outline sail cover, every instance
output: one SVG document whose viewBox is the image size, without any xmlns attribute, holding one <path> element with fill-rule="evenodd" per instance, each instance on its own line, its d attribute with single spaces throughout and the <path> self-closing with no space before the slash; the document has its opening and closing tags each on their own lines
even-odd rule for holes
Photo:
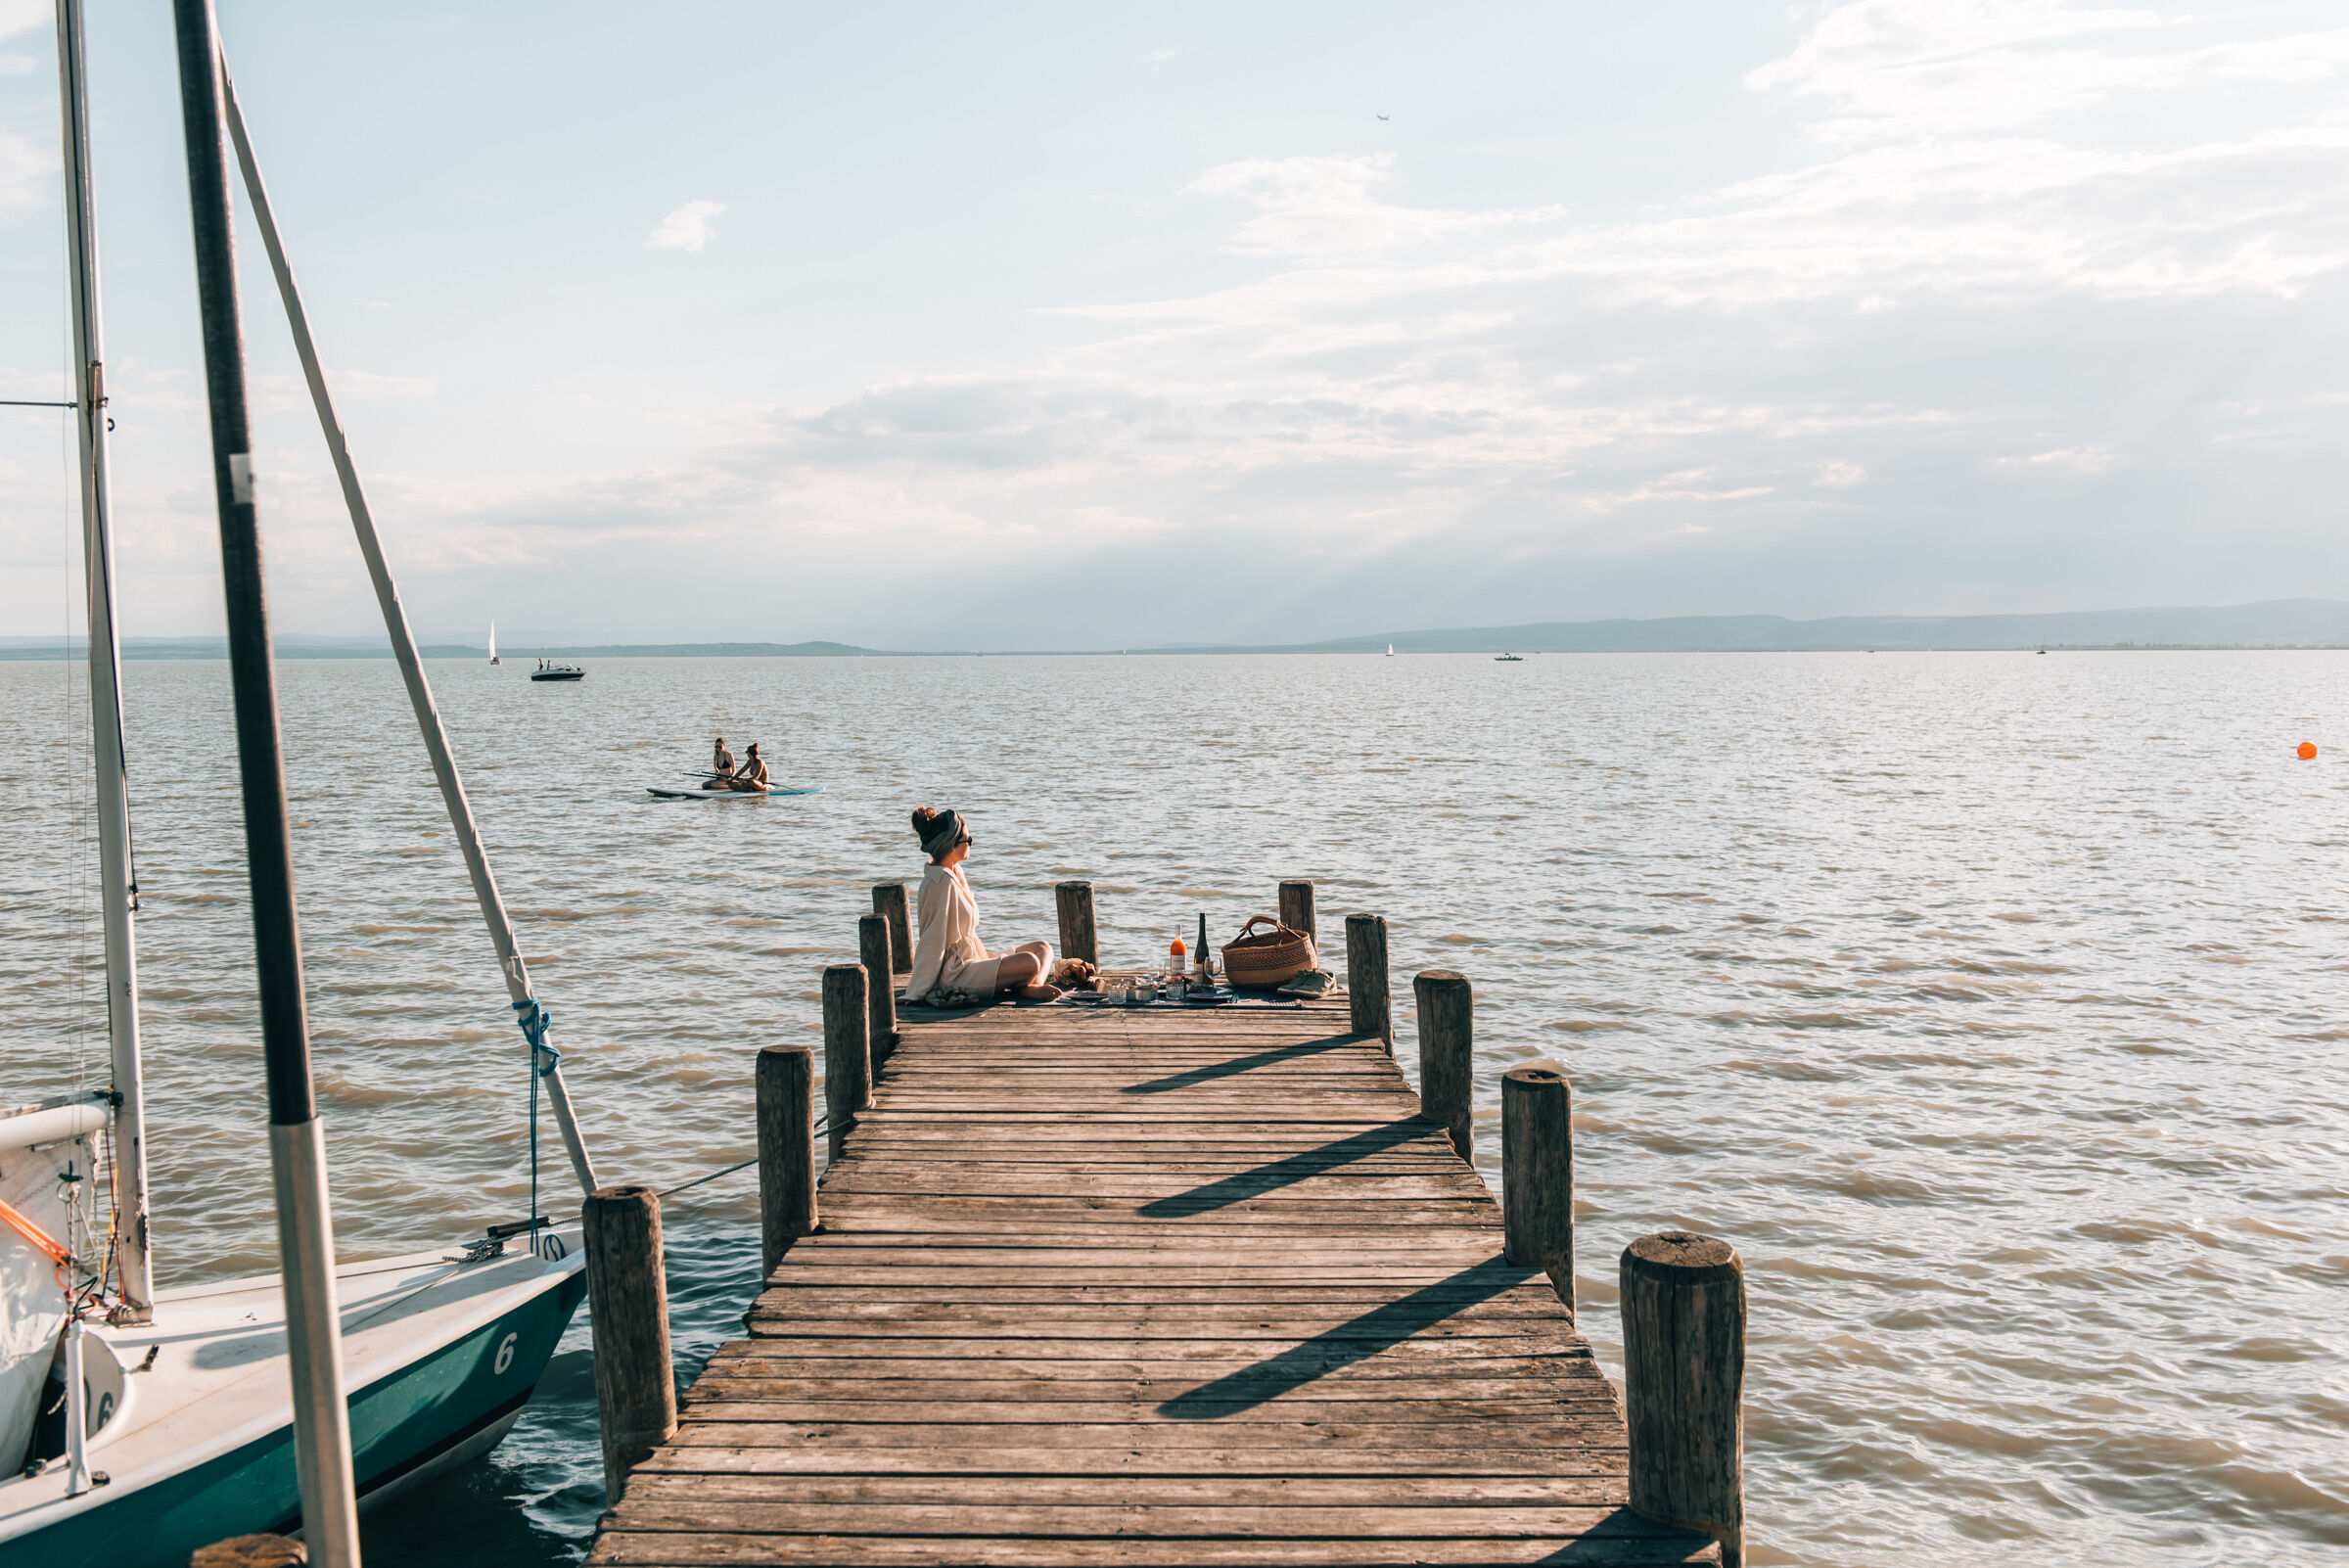
<svg viewBox="0 0 2349 1568">
<path fill-rule="evenodd" d="M 40 1396 L 66 1317 L 66 1297 L 59 1267 L 41 1247 L 12 1226 L 0 1222 L 0 1474 L 20 1470 L 30 1448 Z M 59 1244 L 69 1244 L 76 1196 L 89 1190 L 95 1166 L 96 1132 L 105 1125 L 105 1110 L 84 1102 L 0 1118 L 0 1202 Z"/>
</svg>

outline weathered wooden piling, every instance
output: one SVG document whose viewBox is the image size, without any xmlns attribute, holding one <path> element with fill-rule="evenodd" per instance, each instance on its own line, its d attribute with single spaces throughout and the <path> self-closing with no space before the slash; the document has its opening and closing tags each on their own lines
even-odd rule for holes
<svg viewBox="0 0 2349 1568">
<path fill-rule="evenodd" d="M 1661 1523 L 1704 1531 L 1720 1542 L 1724 1568 L 1739 1568 L 1743 1555 L 1742 1394 L 1747 1308 L 1740 1259 L 1727 1242 L 1683 1231 L 1667 1231 L 1640 1237 L 1621 1255 L 1620 1275 L 1631 1507 Z"/>
<path fill-rule="evenodd" d="M 1063 881 L 1055 886 L 1061 956 L 1096 965 L 1099 963 L 1092 884 L 1088 881 Z"/>
<path fill-rule="evenodd" d="M 825 1055 L 825 1096 L 830 1159 L 838 1160 L 856 1116 L 870 1106 L 872 1098 L 872 1073 L 866 969 L 860 964 L 826 966 L 822 980 L 822 1009 Z"/>
<path fill-rule="evenodd" d="M 1388 962 L 1386 923 L 1382 915 L 1356 912 L 1346 917 L 1347 987 L 1352 1033 L 1378 1037 L 1392 1052 L 1394 1041 Z"/>
<path fill-rule="evenodd" d="M 886 883 L 872 886 L 871 897 L 874 911 L 888 919 L 891 938 L 892 973 L 898 975 L 909 974 L 911 969 L 912 942 L 906 889 L 902 883 Z"/>
<path fill-rule="evenodd" d="M 1473 1022 L 1472 989 L 1465 977 L 1447 969 L 1423 970 L 1414 980 L 1419 1054 L 1421 1113 L 1447 1130 L 1456 1153 L 1472 1163 Z"/>
<path fill-rule="evenodd" d="M 1575 1311 L 1571 1088 L 1563 1068 L 1552 1061 L 1520 1064 L 1502 1074 L 1501 1093 L 1504 1256 L 1509 1264 L 1543 1268 L 1568 1312 Z"/>
<path fill-rule="evenodd" d="M 624 1185 L 600 1188 L 585 1200 L 581 1213 L 593 1345 L 593 1356 L 608 1506 L 622 1499 L 630 1471 L 676 1430 L 677 1408 L 665 1280 L 660 1207 L 657 1192 L 648 1186 Z"/>
<path fill-rule="evenodd" d="M 757 1121 L 763 1268 L 771 1275 L 794 1241 L 816 1231 L 817 1204 L 813 1149 L 813 1060 L 808 1046 L 765 1046 L 758 1056 L 756 1070 Z"/>
<path fill-rule="evenodd" d="M 1304 880 L 1288 880 L 1280 882 L 1278 893 L 1278 919 L 1282 925 L 1303 933 L 1314 941 L 1317 957 L 1319 946 L 1315 919 L 1314 883 Z"/>
<path fill-rule="evenodd" d="M 859 917 L 859 957 L 867 976 L 868 1036 L 873 1067 L 878 1072 L 898 1043 L 895 988 L 891 981 L 894 970 L 894 943 L 886 915 L 876 914 Z"/>
</svg>

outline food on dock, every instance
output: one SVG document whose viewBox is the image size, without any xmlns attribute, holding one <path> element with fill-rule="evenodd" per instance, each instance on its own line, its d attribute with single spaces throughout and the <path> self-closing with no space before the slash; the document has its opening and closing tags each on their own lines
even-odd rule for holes
<svg viewBox="0 0 2349 1568">
<path fill-rule="evenodd" d="M 1060 989 L 1093 990 L 1098 972 L 1093 964 L 1080 959 L 1068 958 L 1060 961 L 1055 967 L 1048 983 Z"/>
</svg>

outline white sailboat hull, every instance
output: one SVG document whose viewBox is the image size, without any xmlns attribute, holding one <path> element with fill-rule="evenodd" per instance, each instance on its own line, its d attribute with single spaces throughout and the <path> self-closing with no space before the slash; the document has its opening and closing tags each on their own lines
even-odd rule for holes
<svg viewBox="0 0 2349 1568">
<path fill-rule="evenodd" d="M 277 1275 L 159 1293 L 154 1323 L 116 1328 L 92 1327 L 85 1338 L 90 1467 L 108 1483 L 69 1498 L 67 1465 L 53 1460 L 41 1474 L 0 1481 L 0 1564 L 38 1563 L 43 1568 L 183 1568 L 194 1548 L 233 1535 L 297 1528 L 299 1521 L 283 1304 Z M 585 1289 L 576 1228 L 552 1235 L 563 1256 L 544 1260 L 517 1252 L 468 1265 L 426 1253 L 338 1268 L 356 1480 L 364 1505 L 491 1448 L 519 1416 Z"/>
</svg>

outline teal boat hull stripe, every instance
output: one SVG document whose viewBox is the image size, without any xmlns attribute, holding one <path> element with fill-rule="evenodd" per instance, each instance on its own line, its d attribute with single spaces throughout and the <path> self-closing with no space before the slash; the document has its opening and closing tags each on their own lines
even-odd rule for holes
<svg viewBox="0 0 2349 1568">
<path fill-rule="evenodd" d="M 483 1328 L 425 1356 L 350 1396 L 353 1464 L 365 1494 L 394 1483 L 526 1405 L 586 1289 L 582 1270 L 573 1269 Z M 183 1568 L 196 1548 L 238 1535 L 293 1528 L 300 1514 L 290 1425 L 191 1468 L 107 1499 L 102 1504 L 0 1545 L 0 1568 Z M 103 1448 L 92 1460 L 103 1469 Z"/>
</svg>

